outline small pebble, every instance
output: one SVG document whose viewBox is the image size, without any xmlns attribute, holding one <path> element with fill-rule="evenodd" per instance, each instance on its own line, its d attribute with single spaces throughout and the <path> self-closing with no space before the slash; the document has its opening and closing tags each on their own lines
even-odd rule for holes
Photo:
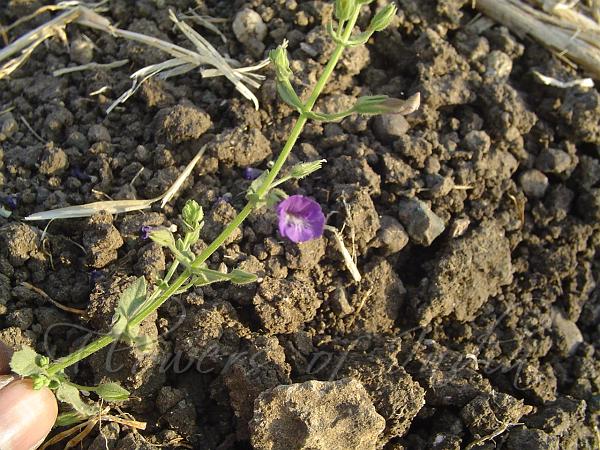
<svg viewBox="0 0 600 450">
<path fill-rule="evenodd" d="M 542 151 L 537 157 L 535 162 L 536 168 L 545 173 L 554 173 L 559 174 L 568 170 L 571 166 L 572 161 L 570 154 L 558 149 L 551 148 Z"/>
<path fill-rule="evenodd" d="M 433 212 L 427 204 L 417 199 L 408 199 L 400 201 L 399 206 L 399 219 L 406 229 L 411 239 L 424 246 L 428 246 L 444 231 L 445 227 L 443 220 Z"/>
<path fill-rule="evenodd" d="M 237 40 L 255 55 L 261 55 L 265 48 L 263 42 L 267 33 L 267 27 L 258 13 L 253 10 L 248 8 L 244 8 L 237 13 L 233 22 L 232 28 Z"/>
<path fill-rule="evenodd" d="M 406 119 L 401 114 L 387 114 L 376 116 L 373 121 L 374 132 L 377 138 L 383 142 L 390 142 L 401 136 L 406 134 L 410 126 Z"/>
<path fill-rule="evenodd" d="M 548 179 L 542 172 L 536 169 L 530 169 L 521 174 L 519 179 L 521 187 L 525 193 L 529 198 L 542 198 L 547 190 L 549 184 Z"/>
</svg>

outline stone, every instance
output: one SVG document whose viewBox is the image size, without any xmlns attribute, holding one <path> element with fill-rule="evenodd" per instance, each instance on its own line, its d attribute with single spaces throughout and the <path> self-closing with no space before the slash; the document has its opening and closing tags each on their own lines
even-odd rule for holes
<svg viewBox="0 0 600 450">
<path fill-rule="evenodd" d="M 382 249 L 385 254 L 388 255 L 397 253 L 403 249 L 409 242 L 409 237 L 403 226 L 394 218 L 390 216 L 382 216 L 380 219 L 380 227 L 371 246 Z"/>
<path fill-rule="evenodd" d="M 278 386 L 262 393 L 255 402 L 254 416 L 250 422 L 251 442 L 255 450 L 344 450 L 351 449 L 372 450 L 376 449 L 377 439 L 384 429 L 386 421 L 376 411 L 370 398 L 362 384 L 356 380 L 347 378 L 337 381 L 309 381 L 304 383 Z"/>
<path fill-rule="evenodd" d="M 576 323 L 570 320 L 566 319 L 560 311 L 554 309 L 552 323 L 556 338 L 558 342 L 557 347 L 564 356 L 570 356 L 574 355 L 579 345 L 584 341 L 583 336 Z"/>
<path fill-rule="evenodd" d="M 444 231 L 445 227 L 443 220 L 433 212 L 425 202 L 417 199 L 409 199 L 405 200 L 401 200 L 399 204 L 399 220 L 403 224 L 411 239 L 421 245 L 428 246 Z"/>
<path fill-rule="evenodd" d="M 520 184 L 527 197 L 531 198 L 538 199 L 543 197 L 549 185 L 548 178 L 540 171 L 536 169 L 531 169 L 522 173 L 519 179 Z"/>
<path fill-rule="evenodd" d="M 253 10 L 248 8 L 245 8 L 237 12 L 232 25 L 233 31 L 238 41 L 242 44 L 255 55 L 258 56 L 264 51 L 265 47 L 263 43 L 267 33 L 267 27 L 258 13 Z"/>
<path fill-rule="evenodd" d="M 383 142 L 391 142 L 396 138 L 405 134 L 409 130 L 410 126 L 406 119 L 400 114 L 385 114 L 376 116 L 373 120 L 373 129 L 376 137 Z"/>
<path fill-rule="evenodd" d="M 565 172 L 571 168 L 572 162 L 572 158 L 568 153 L 558 149 L 551 148 L 544 150 L 537 156 L 535 163 L 536 168 L 545 173 L 554 173 L 559 174 Z"/>
<path fill-rule="evenodd" d="M 18 123 L 11 112 L 6 112 L 8 113 L 0 114 L 0 142 L 8 139 L 15 134 L 14 133 L 18 131 Z"/>
</svg>

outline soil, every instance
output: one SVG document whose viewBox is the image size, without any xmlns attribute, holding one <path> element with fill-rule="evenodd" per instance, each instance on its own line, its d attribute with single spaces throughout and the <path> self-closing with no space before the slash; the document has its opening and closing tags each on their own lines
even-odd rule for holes
<svg viewBox="0 0 600 450">
<path fill-rule="evenodd" d="M 595 284 L 600 267 L 600 94 L 596 88 L 557 88 L 538 84 L 531 70 L 565 80 L 584 76 L 529 39 L 521 38 L 495 23 L 482 30 L 469 25 L 476 14 L 468 0 L 398 0 L 399 14 L 392 27 L 348 52 L 316 107 L 328 112 L 339 110 L 359 95 L 382 94 L 403 98 L 420 91 L 423 106 L 411 116 L 350 117 L 338 123 L 309 123 L 288 163 L 325 158 L 324 168 L 303 181 L 285 184 L 286 191 L 315 197 L 356 257 L 363 281 L 354 282 L 331 234 L 299 246 L 280 239 L 273 210 L 255 213 L 208 262 L 213 266 L 241 267 L 258 275 L 260 281 L 249 286 L 213 285 L 174 298 L 143 323 L 141 331 L 159 340 L 152 352 L 143 354 L 118 344 L 68 369 L 80 385 L 116 380 L 134 393 L 120 408 L 148 426 L 136 432 L 124 424 L 104 422 L 85 438 L 80 448 L 99 449 L 193 448 L 200 449 L 463 449 L 597 449 L 600 445 L 600 288 Z M 279 152 L 294 121 L 294 112 L 277 99 L 271 69 L 258 95 L 262 107 L 257 111 L 224 80 L 191 74 L 145 83 L 138 93 L 107 116 L 104 111 L 130 84 L 129 73 L 165 58 L 161 53 L 90 29 L 68 27 L 69 47 L 52 39 L 0 87 L 0 117 L 0 202 L 14 210 L 10 219 L 0 218 L 0 339 L 15 348 L 28 344 L 53 357 L 62 356 L 108 328 L 117 296 L 138 275 L 155 282 L 172 256 L 139 237 L 140 226 L 181 224 L 180 212 L 186 199 L 193 198 L 205 208 L 206 224 L 196 250 L 202 249 L 243 206 L 248 183 L 241 174 L 246 166 L 264 169 Z M 182 11 L 199 4 L 201 14 L 229 19 L 219 26 L 228 42 L 202 28 L 201 32 L 221 51 L 249 65 L 287 37 L 295 86 L 306 95 L 333 49 L 323 25 L 332 12 L 329 2 L 292 0 L 108 1 L 106 16 L 121 27 L 184 43 L 168 19 L 168 5 Z M 151 198 L 163 192 L 204 143 L 208 149 L 177 198 L 161 210 L 47 223 L 21 222 L 21 218 L 33 212 L 105 199 Z M 105 63 L 124 58 L 131 64 L 109 72 L 96 70 L 53 77 L 52 70 L 92 61 Z M 0 23 L 7 24 L 37 8 L 40 0 L 10 0 L 0 10 Z M 87 311 L 84 318 L 61 310 L 22 283 L 41 289 L 54 301 Z M 233 33 L 232 24 L 238 11 L 245 11 L 236 28 L 258 24 L 257 12 L 267 29 Z M 50 17 L 43 15 L 13 32 L 20 35 Z M 369 23 L 366 10 L 359 23 Z"/>
</svg>

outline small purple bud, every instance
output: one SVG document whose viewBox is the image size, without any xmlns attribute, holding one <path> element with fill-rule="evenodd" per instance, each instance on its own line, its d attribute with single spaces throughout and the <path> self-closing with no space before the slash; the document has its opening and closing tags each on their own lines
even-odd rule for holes
<svg viewBox="0 0 600 450">
<path fill-rule="evenodd" d="M 101 278 L 103 277 L 103 275 L 102 271 L 98 270 L 92 270 L 89 275 L 90 279 L 90 282 L 93 284 Z"/>
<path fill-rule="evenodd" d="M 145 225 L 140 228 L 140 233 L 141 239 L 146 240 L 150 238 L 150 234 L 154 229 L 155 227 Z"/>
<path fill-rule="evenodd" d="M 18 199 L 16 195 L 7 195 L 9 196 L 5 197 L 4 202 L 11 210 L 15 210 L 17 208 L 18 204 Z"/>
<path fill-rule="evenodd" d="M 76 166 L 71 169 L 71 175 L 82 181 L 90 181 L 91 179 L 90 175 L 89 175 L 80 169 L 80 168 Z"/>
<path fill-rule="evenodd" d="M 325 218 L 320 205 L 315 201 L 307 197 L 300 195 L 293 195 L 282 201 L 278 204 L 277 208 L 279 231 L 281 235 L 296 243 L 312 240 L 322 236 L 324 230 Z"/>
<path fill-rule="evenodd" d="M 243 178 L 247 180 L 254 180 L 258 178 L 263 172 L 262 170 L 250 167 L 246 167 L 243 172 Z"/>
</svg>

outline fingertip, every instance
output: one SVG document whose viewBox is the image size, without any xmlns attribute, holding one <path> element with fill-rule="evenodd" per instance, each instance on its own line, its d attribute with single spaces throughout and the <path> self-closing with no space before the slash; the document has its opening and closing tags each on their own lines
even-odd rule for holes
<svg viewBox="0 0 600 450">
<path fill-rule="evenodd" d="M 35 391 L 31 380 L 24 379 L 12 382 L 0 391 L 0 432 L 0 450 L 29 450 L 39 443 L 50 431 L 56 420 L 58 413 L 58 406 L 54 394 L 47 387 Z"/>
</svg>

